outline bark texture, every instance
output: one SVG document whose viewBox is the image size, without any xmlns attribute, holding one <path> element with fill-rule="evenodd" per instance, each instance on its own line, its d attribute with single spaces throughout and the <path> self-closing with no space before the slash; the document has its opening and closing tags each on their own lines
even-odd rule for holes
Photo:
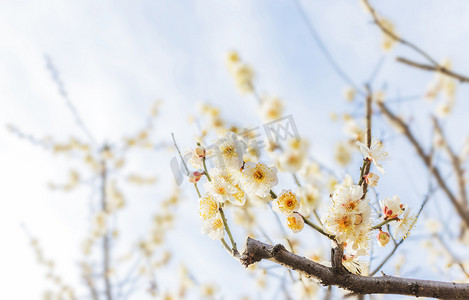
<svg viewBox="0 0 469 300">
<path fill-rule="evenodd" d="M 348 272 L 338 272 L 333 269 L 287 251 L 283 245 L 279 244 L 273 246 L 248 237 L 246 244 L 246 250 L 239 258 L 242 264 L 246 267 L 263 259 L 269 260 L 299 272 L 308 277 L 312 277 L 320 281 L 320 283 L 326 286 L 334 285 L 358 294 L 393 294 L 406 295 L 420 297 L 430 297 L 442 299 L 469 299 L 469 284 L 415 279 L 389 276 L 372 277 L 355 275 Z"/>
</svg>

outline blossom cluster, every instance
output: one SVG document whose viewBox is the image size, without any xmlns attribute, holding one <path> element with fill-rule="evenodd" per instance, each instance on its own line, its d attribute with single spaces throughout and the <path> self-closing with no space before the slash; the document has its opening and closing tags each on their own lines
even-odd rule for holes
<svg viewBox="0 0 469 300">
<path fill-rule="evenodd" d="M 193 172 L 192 177 L 196 173 L 206 175 L 207 181 L 204 185 L 205 193 L 199 198 L 199 216 L 203 222 L 202 231 L 214 239 L 219 239 L 223 238 L 225 231 L 225 222 L 222 210 L 223 206 L 228 203 L 235 206 L 244 206 L 248 197 L 256 197 L 265 198 L 270 197 L 270 191 L 278 182 L 277 171 L 276 167 L 244 160 L 244 156 L 248 147 L 245 142 L 241 139 L 233 132 L 229 132 L 215 142 L 215 147 L 209 152 L 213 153 L 209 158 L 215 163 L 215 167 L 208 170 L 206 166 L 207 154 L 207 150 L 200 146 L 193 151 L 192 157 L 189 161 L 193 167 L 198 167 L 204 165 L 205 170 Z"/>
<path fill-rule="evenodd" d="M 235 126 L 230 126 L 221 118 L 219 109 L 205 104 L 203 110 L 210 121 L 208 126 L 222 136 L 210 147 L 201 146 L 209 131 L 204 131 L 191 155 L 189 162 L 196 170 L 189 174 L 189 181 L 195 184 L 199 197 L 199 215 L 202 222 L 202 231 L 213 239 L 222 240 L 226 249 L 227 245 L 224 239 L 226 231 L 235 249 L 234 243 L 224 211 L 226 205 L 235 211 L 242 211 L 242 217 L 235 217 L 235 223 L 253 226 L 255 219 L 250 211 L 251 204 L 260 199 L 262 203 L 270 203 L 273 211 L 284 216 L 286 224 L 294 234 L 300 232 L 307 225 L 326 236 L 344 249 L 343 265 L 352 272 L 360 273 L 360 257 L 369 254 L 373 235 L 376 231 L 376 243 L 383 248 L 391 239 L 391 234 L 385 230 L 393 228 L 393 239 L 406 238 L 417 218 L 397 196 L 387 198 L 380 202 L 375 198 L 380 208 L 373 212 L 373 201 L 367 194 L 367 189 L 377 187 L 380 179 L 379 175 L 370 171 L 373 166 L 381 175 L 385 173 L 383 163 L 391 159 L 380 140 L 374 140 L 365 146 L 365 131 L 356 120 L 349 116 L 344 116 L 345 124 L 345 133 L 352 138 L 348 141 L 337 145 L 335 158 L 340 165 L 345 166 L 352 161 L 352 151 L 358 148 L 364 157 L 359 182 L 354 182 L 352 176 L 347 174 L 341 181 L 332 171 L 328 170 L 329 176 L 325 175 L 321 166 L 309 157 L 309 143 L 303 139 L 290 138 L 283 144 L 272 144 L 266 149 L 274 165 L 268 165 L 259 162 L 260 158 L 259 147 L 247 137 L 241 138 L 240 130 Z M 277 97 L 258 95 L 255 89 L 252 70 L 240 58 L 234 51 L 228 54 L 228 68 L 240 89 L 255 97 L 259 105 L 258 113 L 262 120 L 269 122 L 282 117 L 285 109 L 283 101 Z M 277 175 L 278 171 L 291 174 L 299 190 L 284 189 L 277 195 L 273 189 L 279 182 Z M 324 187 L 330 192 L 331 201 L 327 207 L 321 207 L 320 202 Z M 206 180 L 203 185 L 204 191 L 201 195 L 197 186 L 205 175 Z M 317 224 L 308 218 L 314 214 Z M 382 101 L 383 95 L 378 95 L 376 101 Z M 209 159 L 215 166 L 208 166 Z"/>
</svg>

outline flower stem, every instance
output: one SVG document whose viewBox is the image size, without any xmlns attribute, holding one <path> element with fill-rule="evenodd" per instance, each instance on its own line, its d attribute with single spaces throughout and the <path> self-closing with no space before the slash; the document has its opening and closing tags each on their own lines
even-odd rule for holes
<svg viewBox="0 0 469 300">
<path fill-rule="evenodd" d="M 391 221 L 395 221 L 396 220 L 397 222 L 398 218 L 396 217 L 394 218 L 385 220 L 378 224 L 374 226 L 372 226 L 373 231 L 375 229 L 381 229 L 381 227 L 391 222 Z"/>
<path fill-rule="evenodd" d="M 219 210 L 220 213 L 227 233 L 229 237 L 232 247 L 233 252 L 237 252 L 238 250 L 230 229 L 228 224 L 222 207 L 220 207 Z"/>
<path fill-rule="evenodd" d="M 194 186 L 196 190 L 199 197 L 200 199 L 201 195 L 201 194 L 198 188 L 197 183 L 194 183 Z"/>
<path fill-rule="evenodd" d="M 277 195 L 271 190 L 270 189 L 270 194 L 273 199 L 276 199 L 277 197 Z"/>
<path fill-rule="evenodd" d="M 223 246 L 228 252 L 232 252 L 232 251 L 226 242 L 224 238 L 223 238 L 220 240 Z"/>
<path fill-rule="evenodd" d="M 314 215 L 321 226 L 323 225 L 320 217 L 318 214 L 316 209 L 314 209 L 313 212 Z"/>
<path fill-rule="evenodd" d="M 317 225 L 312 222 L 303 216 L 301 215 L 305 223 L 320 233 L 325 236 L 332 240 L 335 240 L 335 236 L 327 233 L 321 228 Z"/>
<path fill-rule="evenodd" d="M 211 181 L 211 179 L 208 172 L 206 164 L 206 158 L 204 157 L 202 158 L 204 170 L 205 171 L 204 173 L 208 180 L 209 181 Z"/>
</svg>

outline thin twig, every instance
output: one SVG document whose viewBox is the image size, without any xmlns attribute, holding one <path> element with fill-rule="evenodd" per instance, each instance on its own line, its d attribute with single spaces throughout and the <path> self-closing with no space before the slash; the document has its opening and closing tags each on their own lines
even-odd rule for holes
<svg viewBox="0 0 469 300">
<path fill-rule="evenodd" d="M 398 36 L 383 25 L 375 9 L 371 5 L 368 0 L 363 0 L 366 6 L 370 12 L 376 25 L 380 28 L 382 32 L 401 44 L 407 46 L 415 51 L 421 55 L 431 63 L 431 65 L 427 65 L 415 62 L 405 58 L 399 57 L 396 58 L 397 61 L 413 67 L 425 70 L 430 71 L 438 72 L 454 78 L 458 80 L 463 83 L 469 82 L 469 77 L 462 75 L 452 71 L 437 63 L 435 59 L 422 49 L 418 47 L 414 44 Z"/>
<path fill-rule="evenodd" d="M 381 30 L 384 33 L 396 41 L 411 48 L 423 56 L 434 65 L 438 65 L 438 63 L 424 51 L 412 43 L 398 36 L 383 25 L 376 11 L 370 4 L 368 0 L 363 0 L 364 3 L 368 9 L 372 16 L 374 21 L 376 24 Z"/>
<path fill-rule="evenodd" d="M 59 93 L 64 100 L 67 106 L 72 113 L 75 119 L 75 121 L 79 128 L 81 128 L 92 144 L 96 145 L 96 142 L 93 136 L 83 121 L 75 106 L 71 100 L 66 90 L 65 91 L 65 86 L 62 80 L 61 80 L 59 72 L 53 63 L 51 58 L 49 56 L 45 55 L 46 66 L 50 73 L 54 82 L 55 82 L 58 88 Z"/>
<path fill-rule="evenodd" d="M 103 237 L 103 246 L 102 250 L 103 254 L 103 276 L 105 287 L 106 300 L 112 300 L 112 289 L 109 277 L 110 264 L 109 245 L 110 243 L 109 238 L 109 234 L 106 229 L 106 231 Z M 107 177 L 107 171 L 106 162 L 103 160 L 101 164 L 102 168 L 101 173 L 102 183 L 102 187 L 101 208 L 102 212 L 107 212 L 107 195 L 106 191 Z"/>
<path fill-rule="evenodd" d="M 456 175 L 457 181 L 459 188 L 459 197 L 462 204 L 467 206 L 468 202 L 466 191 L 464 173 L 460 159 L 458 157 L 450 147 L 448 142 L 443 133 L 443 131 L 437 119 L 434 117 L 432 118 L 435 128 L 436 132 L 439 134 L 443 142 L 443 146 L 451 160 L 452 165 Z"/>
<path fill-rule="evenodd" d="M 359 95 L 366 95 L 351 79 L 341 68 L 332 56 L 330 52 L 326 47 L 315 28 L 314 27 L 312 22 L 304 10 L 299 0 L 293 0 L 294 3 L 297 9 L 309 32 L 326 59 L 341 79 L 351 86 L 356 90 Z"/>
<path fill-rule="evenodd" d="M 394 247 L 393 249 L 383 260 L 369 275 L 370 276 L 374 276 L 388 261 L 395 253 L 400 246 L 405 240 L 405 238 L 403 238 L 398 242 L 397 243 L 392 235 L 391 236 L 392 238 L 394 243 Z M 434 190 L 430 185 L 428 193 L 426 194 L 424 199 L 420 207 L 416 217 L 409 229 L 404 236 L 406 237 L 414 226 L 419 218 L 423 209 L 433 194 Z M 388 230 L 389 232 L 389 228 L 388 226 Z"/>
<path fill-rule="evenodd" d="M 469 77 L 460 74 L 452 71 L 445 67 L 440 65 L 437 66 L 424 64 L 413 61 L 406 58 L 401 57 L 397 57 L 396 60 L 397 61 L 404 64 L 420 69 L 428 71 L 437 72 L 454 78 L 458 80 L 462 83 L 466 83 L 469 82 Z"/>
<path fill-rule="evenodd" d="M 394 124 L 399 127 L 401 131 L 404 135 L 414 147 L 418 155 L 422 160 L 441 188 L 455 208 L 458 214 L 465 223 L 468 228 L 469 226 L 469 213 L 466 208 L 462 206 L 448 186 L 446 180 L 444 180 L 439 169 L 433 165 L 432 161 L 431 156 L 426 154 L 421 145 L 417 140 L 410 130 L 409 126 L 402 120 L 390 111 L 387 107 L 383 102 L 378 102 L 378 105 L 382 113 Z"/>
</svg>

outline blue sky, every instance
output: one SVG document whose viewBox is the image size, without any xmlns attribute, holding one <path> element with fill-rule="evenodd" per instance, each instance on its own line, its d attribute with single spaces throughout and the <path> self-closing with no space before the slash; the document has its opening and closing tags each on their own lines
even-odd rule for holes
<svg viewBox="0 0 469 300">
<path fill-rule="evenodd" d="M 36 299 L 44 284 L 41 268 L 37 267 L 20 224 L 24 224 L 39 237 L 47 253 L 56 258 L 63 274 L 71 274 L 72 281 L 78 282 L 74 270 L 78 255 L 77 237 L 82 237 L 88 211 L 82 200 L 89 196 L 85 188 L 72 195 L 49 192 L 47 181 L 57 181 L 66 176 L 69 164 L 67 159 L 60 159 L 9 134 L 5 125 L 12 124 L 38 137 L 51 136 L 65 139 L 71 134 L 84 137 L 75 124 L 45 66 L 44 55 L 50 56 L 59 70 L 71 99 L 98 141 L 115 141 L 136 131 L 144 125 L 148 109 L 154 100 L 163 99 L 162 118 L 158 121 L 157 138 L 168 142 L 173 131 L 184 149 L 191 146 L 195 128 L 186 121 L 199 101 L 209 101 L 219 106 L 227 119 L 247 127 L 259 125 L 254 100 L 238 93 L 225 67 L 224 54 L 234 48 L 256 69 L 258 90 L 283 98 L 302 136 L 311 140 L 313 155 L 333 167 L 331 148 L 336 140 L 343 138 L 341 126 L 330 121 L 330 111 L 360 113 L 358 106 L 346 104 L 341 95 L 347 85 L 337 75 L 310 34 L 293 1 L 51 1 L 45 1 L 5 1 L 0 4 L 0 79 L 0 100 L 3 105 L 0 111 L 0 159 L 3 170 L 1 178 L 4 199 L 0 215 L 2 243 L 0 281 L 11 283 L 3 289 L 4 297 L 16 295 L 16 299 Z M 358 86 L 366 82 L 380 60 L 383 65 L 373 83 L 374 88 L 386 88 L 389 97 L 422 95 L 434 75 L 394 63 L 394 57 L 398 55 L 420 60 L 419 56 L 404 47 L 398 47 L 386 55 L 380 49 L 380 33 L 358 1 L 318 1 L 301 1 L 304 9 L 332 56 Z M 469 2 L 419 0 L 378 2 L 376 8 L 395 23 L 397 32 L 426 50 L 439 61 L 450 56 L 457 71 L 469 75 L 468 39 Z M 185 192 L 194 199 L 180 211 L 187 219 L 170 239 L 179 259 L 189 255 L 182 245 L 194 245 L 209 255 L 191 263 L 194 269 L 212 266 L 213 273 L 200 273 L 202 279 L 221 278 L 234 300 L 239 286 L 253 287 L 252 282 L 239 265 L 199 232 L 193 191 L 189 188 Z M 411 148 L 379 119 L 377 128 L 388 128 L 384 137 L 376 130 L 374 135 L 390 139 L 389 148 L 395 159 L 382 182 L 381 194 L 398 194 L 417 207 L 426 187 L 424 167 L 415 158 Z M 457 104 L 453 118 L 443 123 L 449 138 L 458 149 L 468 134 L 469 126 L 465 119 L 469 108 L 467 87 L 459 86 L 457 93 Z M 416 113 L 414 126 L 422 140 L 427 142 L 430 135 L 426 118 L 435 106 L 419 99 L 391 106 L 395 111 L 408 116 Z M 172 178 L 168 175 L 171 152 L 163 152 L 145 163 L 136 158 L 136 166 L 160 173 L 159 195 L 169 195 Z M 132 208 L 127 220 L 138 220 L 142 205 L 153 205 L 150 198 Z M 444 208 L 442 215 L 446 218 L 453 212 Z M 131 229 L 137 231 L 148 224 L 142 223 Z M 429 214 L 438 211 L 438 206 L 429 207 Z M 349 170 L 356 173 L 359 159 Z M 435 277 L 424 270 L 415 274 Z M 440 196 L 441 205 L 445 208 L 447 200 Z M 221 264 L 225 266 L 224 270 L 216 269 Z"/>
</svg>

